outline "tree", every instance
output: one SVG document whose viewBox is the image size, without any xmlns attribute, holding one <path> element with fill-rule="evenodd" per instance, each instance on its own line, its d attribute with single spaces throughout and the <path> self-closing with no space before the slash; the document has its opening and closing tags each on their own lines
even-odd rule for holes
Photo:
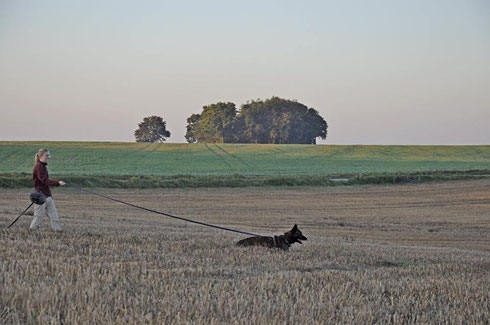
<svg viewBox="0 0 490 325">
<path fill-rule="evenodd" d="M 143 118 L 143 122 L 138 124 L 138 129 L 134 133 L 137 142 L 164 142 L 171 134 L 166 128 L 166 123 L 161 117 L 157 116 L 151 116 Z"/>
<path fill-rule="evenodd" d="M 288 100 L 277 97 L 273 97 L 264 101 L 259 100 L 249 102 L 241 107 L 237 120 L 243 121 L 243 125 L 244 134 L 248 142 L 253 143 L 265 143 L 286 144 L 290 143 L 309 144 L 315 144 L 317 136 L 326 139 L 327 129 L 327 125 L 325 121 L 318 113 L 315 109 L 306 106 L 296 101 Z"/>
<path fill-rule="evenodd" d="M 194 114 L 186 120 L 188 121 L 186 137 L 188 142 L 213 143 L 233 142 L 235 136 L 234 127 L 234 123 L 237 111 L 234 103 L 228 102 L 217 102 L 219 103 L 204 106 L 201 114 Z"/>
<path fill-rule="evenodd" d="M 246 104 L 242 105 L 239 115 L 239 119 L 243 119 L 244 127 L 244 137 L 248 140 L 245 142 L 252 143 L 267 143 L 269 138 L 268 131 L 270 128 L 271 121 L 271 117 L 268 113 L 264 108 L 264 101 L 251 101 Z"/>
<path fill-rule="evenodd" d="M 316 110 L 312 108 L 309 108 L 307 113 L 304 119 L 306 126 L 306 132 L 304 136 L 305 142 L 306 143 L 316 144 L 316 138 L 319 137 L 326 140 L 327 134 L 327 130 L 328 126 L 326 121 L 322 118 Z"/>
<path fill-rule="evenodd" d="M 186 126 L 187 131 L 185 135 L 185 137 L 188 143 L 193 143 L 197 142 L 196 136 L 196 132 L 199 132 L 199 122 L 201 118 L 201 114 L 192 114 L 187 120 L 188 125 Z"/>
</svg>

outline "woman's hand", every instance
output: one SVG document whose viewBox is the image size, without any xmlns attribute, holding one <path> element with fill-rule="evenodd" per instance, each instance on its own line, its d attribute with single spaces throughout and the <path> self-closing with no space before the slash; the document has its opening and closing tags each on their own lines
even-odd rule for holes
<svg viewBox="0 0 490 325">
<path fill-rule="evenodd" d="M 67 184 L 65 182 L 61 181 L 59 181 L 59 185 L 61 186 L 65 186 Z"/>
</svg>

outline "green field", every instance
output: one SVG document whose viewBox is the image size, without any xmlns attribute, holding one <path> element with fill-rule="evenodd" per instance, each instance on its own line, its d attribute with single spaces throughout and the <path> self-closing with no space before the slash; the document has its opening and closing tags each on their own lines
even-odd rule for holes
<svg viewBox="0 0 490 325">
<path fill-rule="evenodd" d="M 81 175 L 112 177 L 116 179 L 124 179 L 128 176 L 148 178 L 155 177 L 171 178 L 180 177 L 222 178 L 293 177 L 329 177 L 343 175 L 369 175 L 424 174 L 443 171 L 449 172 L 488 171 L 490 167 L 490 146 L 392 146 L 336 145 L 275 145 L 253 144 L 185 144 L 90 142 L 0 142 L 0 174 L 5 178 L 25 177 L 31 173 L 34 155 L 39 148 L 44 147 L 49 148 L 53 157 L 50 163 L 50 175 L 76 176 Z"/>
</svg>

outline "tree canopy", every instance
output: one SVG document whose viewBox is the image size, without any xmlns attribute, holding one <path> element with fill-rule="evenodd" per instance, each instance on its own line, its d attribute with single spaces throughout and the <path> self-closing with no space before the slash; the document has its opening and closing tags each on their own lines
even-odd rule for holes
<svg viewBox="0 0 490 325">
<path fill-rule="evenodd" d="M 265 100 L 250 101 L 242 106 L 239 112 L 233 103 L 220 103 L 204 106 L 201 114 L 194 114 L 188 118 L 186 138 L 188 142 L 215 143 L 265 143 L 286 144 L 290 143 L 309 144 L 315 144 L 317 136 L 325 140 L 327 133 L 327 123 L 315 109 L 306 106 L 296 101 L 288 100 L 276 97 Z"/>
<path fill-rule="evenodd" d="M 188 121 L 186 138 L 188 142 L 200 142 L 217 143 L 232 142 L 233 136 L 233 126 L 237 112 L 235 104 L 229 102 L 227 103 L 220 102 L 218 103 L 204 106 L 201 114 L 194 114 L 186 120 Z"/>
<path fill-rule="evenodd" d="M 162 118 L 158 116 L 150 116 L 144 118 L 142 122 L 138 124 L 138 129 L 134 133 L 137 142 L 164 142 L 171 134 L 166 128 L 166 122 Z"/>
</svg>

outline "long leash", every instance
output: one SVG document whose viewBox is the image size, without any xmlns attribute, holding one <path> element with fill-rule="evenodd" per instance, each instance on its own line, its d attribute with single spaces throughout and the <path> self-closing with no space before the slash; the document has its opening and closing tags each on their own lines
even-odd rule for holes
<svg viewBox="0 0 490 325">
<path fill-rule="evenodd" d="M 130 206 L 139 209 L 165 216 L 176 219 L 192 223 L 223 230 L 253 236 L 262 237 L 262 235 L 252 233 L 238 230 L 224 227 L 202 222 L 186 218 L 173 215 L 155 210 L 140 206 L 130 203 L 117 199 L 104 195 L 97 193 L 97 192 L 84 189 L 72 184 L 67 183 L 66 186 L 74 188 L 82 192 L 90 193 L 90 194 L 94 195 L 116 202 Z"/>
<path fill-rule="evenodd" d="M 20 218 L 34 203 L 31 203 L 16 219 L 6 228 L 8 229 L 17 222 Z"/>
</svg>

